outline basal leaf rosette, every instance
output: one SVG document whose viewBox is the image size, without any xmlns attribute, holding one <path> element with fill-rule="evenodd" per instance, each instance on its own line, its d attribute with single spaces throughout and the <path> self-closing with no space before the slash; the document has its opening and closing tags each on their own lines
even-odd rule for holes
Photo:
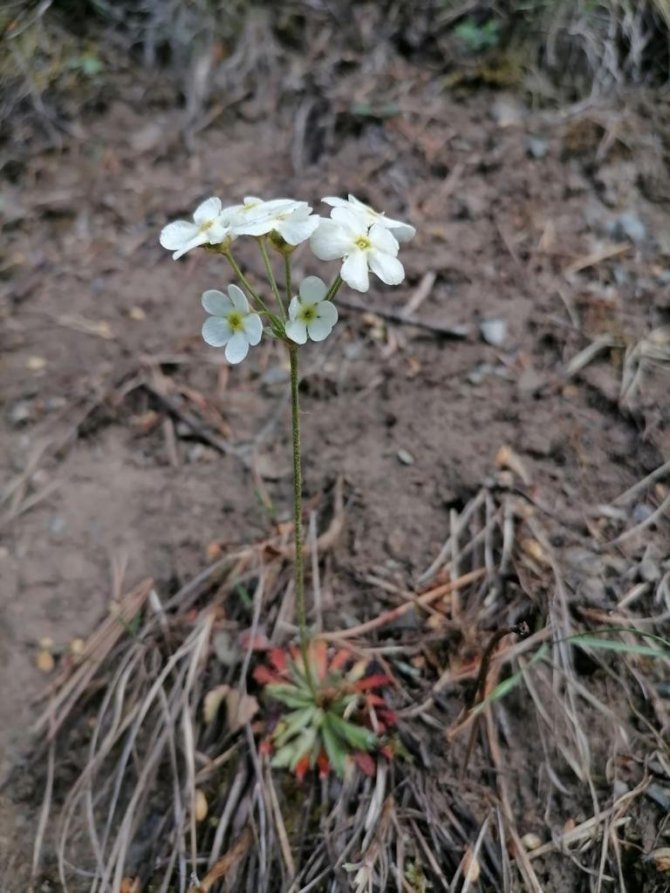
<svg viewBox="0 0 670 893">
<path fill-rule="evenodd" d="M 330 649 L 324 640 L 312 640 L 307 651 L 311 673 L 306 673 L 301 651 L 296 647 L 269 650 L 267 664 L 258 666 L 254 673 L 255 680 L 262 685 L 266 697 L 288 709 L 278 716 L 271 732 L 261 745 L 262 750 L 272 755 L 271 765 L 276 768 L 288 768 L 301 781 L 310 769 L 316 768 L 321 778 L 327 777 L 331 771 L 341 778 L 356 765 L 367 775 L 374 775 L 378 757 L 392 759 L 394 746 L 388 737 L 396 725 L 396 716 L 388 706 L 383 693 L 393 681 L 389 675 L 378 672 L 372 662 L 356 659 L 348 649 Z"/>
</svg>

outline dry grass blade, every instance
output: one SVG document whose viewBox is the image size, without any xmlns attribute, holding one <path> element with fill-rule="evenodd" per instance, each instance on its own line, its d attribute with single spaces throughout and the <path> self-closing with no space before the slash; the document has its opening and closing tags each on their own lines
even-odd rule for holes
<svg viewBox="0 0 670 893">
<path fill-rule="evenodd" d="M 47 731 L 49 738 L 53 738 L 76 705 L 95 674 L 102 665 L 120 639 L 127 631 L 132 621 L 138 615 L 148 598 L 153 586 L 153 580 L 147 579 L 126 595 L 96 631 L 89 637 L 73 671 L 68 669 L 56 679 L 48 693 L 50 700 L 49 705 L 32 726 L 32 733 L 39 735 Z"/>
<path fill-rule="evenodd" d="M 460 578 L 444 584 L 419 595 L 412 593 L 406 593 L 407 601 L 396 608 L 392 609 L 373 619 L 350 629 L 331 633 L 324 633 L 321 637 L 328 641 L 333 641 L 358 637 L 380 628 L 398 619 L 415 607 L 425 607 L 437 600 L 484 577 L 487 572 L 483 567 L 465 574 Z"/>
<path fill-rule="evenodd" d="M 254 842 L 254 834 L 251 825 L 247 825 L 224 856 L 210 869 L 204 879 L 196 887 L 191 887 L 189 893 L 208 893 L 219 880 L 225 879 L 250 850 Z"/>
</svg>

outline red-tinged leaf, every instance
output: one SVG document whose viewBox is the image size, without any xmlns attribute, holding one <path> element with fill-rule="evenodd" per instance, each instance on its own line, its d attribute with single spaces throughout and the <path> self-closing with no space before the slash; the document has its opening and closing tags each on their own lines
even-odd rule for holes
<svg viewBox="0 0 670 893">
<path fill-rule="evenodd" d="M 388 685 L 394 681 L 389 676 L 382 674 L 376 674 L 364 678 L 353 684 L 352 689 L 359 692 L 365 691 L 371 689 L 383 687 Z"/>
<path fill-rule="evenodd" d="M 390 745 L 386 744 L 379 748 L 378 753 L 382 755 L 391 762 L 394 756 L 393 751 Z"/>
<path fill-rule="evenodd" d="M 254 669 L 253 674 L 254 680 L 261 685 L 276 684 L 282 683 L 284 680 L 277 674 L 264 665 L 260 665 Z"/>
<path fill-rule="evenodd" d="M 240 633 L 239 640 L 241 647 L 246 650 L 258 651 L 256 650 L 267 651 L 272 647 L 270 642 L 265 634 L 256 632 L 255 634 L 252 630 L 245 630 Z"/>
<path fill-rule="evenodd" d="M 266 756 L 270 756 L 273 751 L 273 746 L 271 740 L 265 739 L 260 742 L 258 749 L 258 752 L 262 755 Z"/>
<path fill-rule="evenodd" d="M 310 648 L 309 657 L 316 676 L 318 681 L 324 681 L 327 671 L 327 656 L 328 644 L 323 640 L 316 640 L 311 643 Z"/>
<path fill-rule="evenodd" d="M 304 778 L 310 767 L 310 757 L 308 753 L 299 759 L 295 766 L 294 773 L 298 781 L 302 782 Z"/>
<path fill-rule="evenodd" d="M 330 667 L 332 670 L 339 671 L 343 670 L 344 666 L 352 659 L 352 653 L 345 649 L 339 649 L 330 662 Z"/>
<path fill-rule="evenodd" d="M 383 697 L 379 695 L 372 693 L 368 693 L 365 698 L 366 705 L 370 707 L 384 707 L 386 703 Z"/>
<path fill-rule="evenodd" d="M 317 759 L 317 765 L 319 772 L 319 778 L 322 780 L 327 779 L 330 773 L 331 765 L 325 750 L 322 749 Z"/>
<path fill-rule="evenodd" d="M 361 752 L 353 752 L 353 758 L 356 764 L 367 777 L 374 777 L 376 770 L 376 764 L 374 758 L 369 753 Z"/>
<path fill-rule="evenodd" d="M 268 658 L 270 662 L 279 673 L 283 673 L 287 667 L 287 655 L 285 649 L 274 648 L 269 651 Z"/>
<path fill-rule="evenodd" d="M 380 720 L 384 722 L 388 726 L 393 726 L 397 725 L 397 715 L 395 711 L 390 709 L 386 709 L 377 711 L 377 715 Z"/>
</svg>

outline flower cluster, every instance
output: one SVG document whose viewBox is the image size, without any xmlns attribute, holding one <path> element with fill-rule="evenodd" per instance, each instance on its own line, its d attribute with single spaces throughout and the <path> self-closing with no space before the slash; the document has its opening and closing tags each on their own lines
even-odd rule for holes
<svg viewBox="0 0 670 893">
<path fill-rule="evenodd" d="M 211 197 L 197 207 L 191 220 L 177 220 L 163 227 L 159 243 L 178 259 L 194 248 L 203 246 L 224 254 L 243 286 L 229 285 L 227 295 L 218 290 L 208 290 L 202 296 L 202 305 L 210 316 L 203 325 L 202 336 L 210 346 L 225 348 L 225 358 L 232 364 L 242 362 L 250 347 L 260 343 L 266 321 L 266 331 L 290 344 L 303 344 L 308 340 L 321 341 L 328 337 L 339 316 L 332 300 L 343 283 L 360 292 L 368 292 L 371 272 L 388 285 L 399 285 L 406 276 L 398 255 L 400 244 L 415 236 L 415 227 L 376 211 L 350 194 L 347 199 L 326 196 L 322 201 L 331 207 L 330 218 L 319 217 L 306 202 L 283 198 L 266 201 L 252 196 L 245 197 L 241 204 L 224 207 L 219 197 Z M 242 236 L 251 236 L 258 240 L 276 307 L 272 310 L 268 303 L 250 283 L 235 261 L 232 252 L 233 241 Z M 341 268 L 329 288 L 319 277 L 307 276 L 294 295 L 291 283 L 290 255 L 297 246 L 305 241 L 319 260 L 342 260 Z M 277 250 L 284 258 L 286 289 L 284 304 L 268 254 L 268 246 Z"/>
</svg>

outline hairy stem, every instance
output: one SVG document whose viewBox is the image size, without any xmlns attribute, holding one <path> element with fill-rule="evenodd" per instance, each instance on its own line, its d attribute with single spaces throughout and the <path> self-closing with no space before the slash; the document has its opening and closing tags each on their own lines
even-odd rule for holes
<svg viewBox="0 0 670 893">
<path fill-rule="evenodd" d="M 305 600 L 302 518 L 302 483 L 299 402 L 298 346 L 294 344 L 288 345 L 290 365 L 292 427 L 292 443 L 293 463 L 294 501 L 295 591 L 296 607 L 300 636 L 300 644 L 306 679 L 313 692 L 315 688 L 309 657 L 309 634 L 307 628 Z"/>
<path fill-rule="evenodd" d="M 289 254 L 284 254 L 283 258 L 284 264 L 285 283 L 286 293 L 287 307 L 289 306 L 292 298 L 292 286 L 291 263 L 291 258 Z"/>
</svg>

